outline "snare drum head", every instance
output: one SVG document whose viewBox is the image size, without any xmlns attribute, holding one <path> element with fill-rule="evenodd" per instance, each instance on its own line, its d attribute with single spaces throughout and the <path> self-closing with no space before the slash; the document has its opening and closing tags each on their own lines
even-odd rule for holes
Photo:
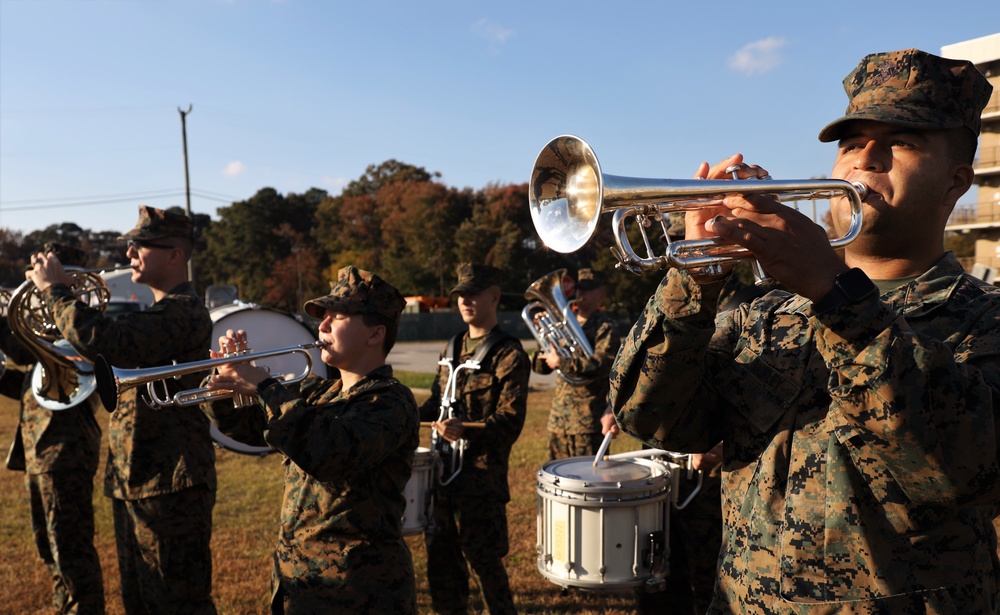
<svg viewBox="0 0 1000 615">
<path fill-rule="evenodd" d="M 589 483 L 612 483 L 627 482 L 646 479 L 654 476 L 654 467 L 625 460 L 613 460 L 601 461 L 595 466 L 592 458 L 570 458 L 553 461 L 543 466 L 543 470 L 556 477 L 581 481 Z"/>
</svg>

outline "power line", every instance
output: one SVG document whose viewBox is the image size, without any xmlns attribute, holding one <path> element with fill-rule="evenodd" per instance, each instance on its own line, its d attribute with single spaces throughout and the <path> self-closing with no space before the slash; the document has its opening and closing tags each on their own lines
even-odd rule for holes
<svg viewBox="0 0 1000 615">
<path fill-rule="evenodd" d="M 152 200 L 178 197 L 186 195 L 184 189 L 174 189 L 151 192 L 83 197 L 72 197 L 61 202 L 55 199 L 36 199 L 4 202 L 0 203 L 0 211 L 15 211 L 64 208 L 86 207 L 118 202 L 125 202 L 139 200 Z M 192 190 L 191 194 L 198 197 L 218 202 L 229 203 L 236 202 L 242 199 L 227 195 L 206 191 Z"/>
</svg>

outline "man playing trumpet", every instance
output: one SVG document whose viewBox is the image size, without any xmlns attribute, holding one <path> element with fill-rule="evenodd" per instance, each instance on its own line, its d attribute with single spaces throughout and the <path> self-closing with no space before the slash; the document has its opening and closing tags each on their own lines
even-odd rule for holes
<svg viewBox="0 0 1000 615">
<path fill-rule="evenodd" d="M 285 486 L 272 579 L 272 613 L 379 613 L 389 615 L 416 613 L 415 581 L 411 555 L 402 535 L 402 519 L 405 509 L 404 492 L 419 441 L 419 420 L 415 400 L 409 389 L 394 378 L 385 358 L 394 345 L 405 300 L 396 289 L 377 276 L 353 267 L 342 268 L 330 295 L 307 301 L 303 311 L 318 319 L 323 362 L 340 370 L 340 379 L 326 380 L 312 374 L 294 385 L 284 386 L 265 369 L 246 362 L 222 365 L 208 383 L 209 388 L 256 396 L 259 402 L 247 408 L 234 408 L 231 401 L 215 401 L 205 408 L 216 417 L 221 432 L 246 442 L 264 442 L 284 455 Z M 220 358 L 246 348 L 246 333 L 229 331 L 211 357 Z"/>
<path fill-rule="evenodd" d="M 943 248 L 944 227 L 953 207 L 974 181 L 972 160 L 991 86 L 973 64 L 912 50 L 867 55 L 843 82 L 850 101 L 846 115 L 821 130 L 820 141 L 840 141 L 831 176 L 868 185 L 862 231 L 840 260 L 822 228 L 766 196 L 727 196 L 722 213 L 689 212 L 688 237 L 714 235 L 747 248 L 771 276 L 792 292 L 774 291 L 728 312 L 716 310 L 725 279 L 702 272 L 670 270 L 625 341 L 612 373 L 612 402 L 620 427 L 651 445 L 678 451 L 704 451 L 723 439 L 724 536 L 715 595 L 708 613 L 995 613 L 1000 603 L 1000 578 L 992 520 L 1000 505 L 1000 360 L 1000 291 L 966 274 L 955 256 Z M 710 169 L 704 163 L 697 176 L 722 179 L 730 165 L 741 165 L 740 175 L 761 174 L 737 155 Z M 831 203 L 835 228 L 844 230 L 849 211 L 842 198 Z"/>
</svg>

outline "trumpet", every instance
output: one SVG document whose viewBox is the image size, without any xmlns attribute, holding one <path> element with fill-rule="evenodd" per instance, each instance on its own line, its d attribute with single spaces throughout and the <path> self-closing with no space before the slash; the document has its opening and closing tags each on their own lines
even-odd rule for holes
<svg viewBox="0 0 1000 615">
<path fill-rule="evenodd" d="M 597 158 L 592 149 L 584 140 L 572 135 L 563 135 L 551 140 L 536 157 L 529 184 L 529 204 L 532 220 L 540 238 L 548 247 L 566 254 L 582 248 L 594 234 L 601 214 L 614 211 L 612 221 L 616 245 L 612 250 L 619 262 L 618 267 L 637 273 L 674 267 L 680 268 L 713 267 L 743 259 L 754 259 L 753 255 L 741 246 L 725 243 L 719 238 L 671 241 L 667 232 L 669 214 L 717 206 L 719 200 L 730 195 L 769 195 L 783 202 L 848 198 L 851 208 L 851 220 L 847 231 L 842 237 L 830 240 L 831 247 L 840 248 L 852 242 L 860 233 L 862 222 L 862 201 L 869 190 L 864 183 L 839 180 L 786 180 L 754 181 L 644 179 L 603 174 Z M 635 216 L 646 250 L 646 256 L 641 257 L 633 250 L 626 232 L 626 220 Z M 654 253 L 646 229 L 659 221 L 667 246 L 663 254 Z"/>
<path fill-rule="evenodd" d="M 170 396 L 166 381 L 194 373 L 208 371 L 225 364 L 241 364 L 256 360 L 288 354 L 302 354 L 307 364 L 301 373 L 288 379 L 282 380 L 282 384 L 288 385 L 304 380 L 312 371 L 313 360 L 308 350 L 327 346 L 327 342 L 317 341 L 312 343 L 265 351 L 253 352 L 226 357 L 148 368 L 129 369 L 113 367 L 102 354 L 98 356 L 94 366 L 98 394 L 106 409 L 112 413 L 116 408 L 121 394 L 130 389 L 145 384 L 147 388 L 146 403 L 153 409 L 190 406 L 209 401 L 238 396 L 235 392 L 227 390 L 214 390 L 207 387 L 183 390 Z M 161 383 L 162 393 L 156 390 L 156 383 Z"/>
</svg>

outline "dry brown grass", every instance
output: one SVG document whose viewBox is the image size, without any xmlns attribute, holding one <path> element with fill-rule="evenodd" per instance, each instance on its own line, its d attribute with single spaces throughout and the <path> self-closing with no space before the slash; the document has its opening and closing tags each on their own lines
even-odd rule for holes
<svg viewBox="0 0 1000 615">
<path fill-rule="evenodd" d="M 270 578 L 270 555 L 276 535 L 276 523 L 282 490 L 279 456 L 250 457 L 219 449 L 217 460 L 219 483 L 212 542 L 214 566 L 213 597 L 221 615 L 266 613 Z M 630 593 L 565 592 L 538 573 L 536 561 L 536 472 L 546 460 L 545 424 L 552 391 L 532 391 L 529 397 L 528 421 L 511 457 L 512 502 L 507 506 L 512 550 L 506 562 L 518 608 L 522 613 L 633 613 Z M 50 585 L 46 572 L 35 551 L 30 530 L 27 499 L 22 474 L 0 469 L 0 585 L 3 589 L 0 614 L 49 613 Z M 110 505 L 102 490 L 103 461 L 95 481 L 96 541 L 102 564 L 109 614 L 122 614 Z M 414 556 L 420 612 L 431 613 L 426 581 L 425 552 L 421 535 L 406 538 Z M 17 402 L 0 396 L 0 442 L 5 450 L 11 439 L 17 422 Z M 636 449 L 638 444 L 626 438 L 618 438 L 612 446 L 613 451 Z M 99 416 L 106 433 L 107 414 Z M 421 441 L 426 447 L 429 436 L 425 431 Z"/>
</svg>

